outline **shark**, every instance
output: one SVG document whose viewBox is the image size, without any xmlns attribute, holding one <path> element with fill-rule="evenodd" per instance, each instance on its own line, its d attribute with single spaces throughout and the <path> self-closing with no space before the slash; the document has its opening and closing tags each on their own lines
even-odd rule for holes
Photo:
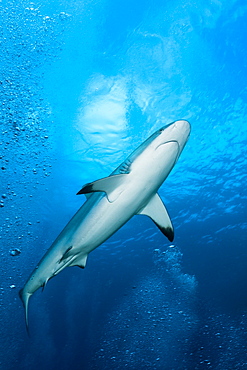
<svg viewBox="0 0 247 370">
<path fill-rule="evenodd" d="M 118 166 L 109 176 L 84 185 L 77 194 L 82 194 L 86 195 L 86 200 L 58 236 L 38 264 L 19 293 L 25 309 L 25 322 L 28 330 L 28 307 L 30 298 L 40 287 L 44 288 L 49 280 L 57 275 L 67 267 L 74 266 L 85 267 L 89 253 L 102 244 L 135 215 L 146 215 L 153 221 L 171 243 L 174 238 L 174 229 L 167 210 L 163 202 L 158 194 L 158 190 L 170 173 L 177 161 L 189 137 L 191 129 L 190 123 L 185 120 L 177 120 L 157 130 Z"/>
</svg>

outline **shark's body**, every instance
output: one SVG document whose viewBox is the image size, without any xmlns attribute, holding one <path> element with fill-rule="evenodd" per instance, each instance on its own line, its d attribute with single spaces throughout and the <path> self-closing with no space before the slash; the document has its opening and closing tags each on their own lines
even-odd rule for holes
<svg viewBox="0 0 247 370">
<path fill-rule="evenodd" d="M 130 219 L 133 215 L 140 214 L 149 216 L 171 242 L 174 236 L 173 227 L 165 207 L 157 193 L 159 188 L 167 177 L 175 164 L 187 141 L 190 133 L 190 124 L 186 121 L 180 120 L 162 128 L 153 134 L 130 155 L 110 176 L 85 185 L 77 194 L 86 194 L 87 200 L 69 222 L 54 242 L 41 260 L 20 292 L 20 296 L 23 302 L 25 309 L 26 324 L 28 325 L 28 303 L 31 296 L 36 290 L 46 285 L 47 281 L 60 272 L 67 266 L 74 266 L 85 267 L 88 254 L 104 242 Z"/>
</svg>

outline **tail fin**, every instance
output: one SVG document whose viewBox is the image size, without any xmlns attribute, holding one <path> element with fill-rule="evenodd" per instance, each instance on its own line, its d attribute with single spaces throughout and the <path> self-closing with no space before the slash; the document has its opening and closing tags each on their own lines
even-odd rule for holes
<svg viewBox="0 0 247 370">
<path fill-rule="evenodd" d="M 28 319 L 28 305 L 31 294 L 29 293 L 25 293 L 23 288 L 19 292 L 20 299 L 21 299 L 24 306 L 25 312 L 25 319 L 26 327 L 28 335 L 31 335 L 29 334 Z"/>
</svg>

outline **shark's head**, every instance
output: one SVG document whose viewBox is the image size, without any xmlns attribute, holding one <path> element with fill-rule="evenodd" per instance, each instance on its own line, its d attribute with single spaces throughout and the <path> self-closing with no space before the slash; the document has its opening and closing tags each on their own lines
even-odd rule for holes
<svg viewBox="0 0 247 370">
<path fill-rule="evenodd" d="M 154 135 L 153 145 L 159 147 L 157 146 L 165 144 L 171 141 L 177 142 L 177 143 L 179 147 L 179 151 L 178 156 L 179 156 L 183 149 L 189 137 L 191 129 L 190 127 L 190 123 L 188 121 L 184 120 L 179 120 L 163 127 L 157 131 Z"/>
<path fill-rule="evenodd" d="M 156 165 L 163 162 L 164 158 L 169 162 L 172 163 L 171 168 L 173 167 L 181 153 L 189 137 L 190 133 L 190 123 L 185 120 L 179 120 L 162 127 L 155 132 L 136 149 L 111 175 L 126 173 L 130 172 L 134 162 L 140 157 L 141 167 L 143 167 L 142 159 L 144 153 L 144 161 L 147 162 L 147 158 L 150 157 L 155 158 Z M 160 157 L 160 161 L 156 158 L 159 156 Z M 167 146 L 163 144 L 169 144 Z M 167 149 L 169 145 L 170 149 Z M 169 153 L 169 156 L 166 154 Z M 174 159 L 173 161 L 172 156 Z"/>
</svg>

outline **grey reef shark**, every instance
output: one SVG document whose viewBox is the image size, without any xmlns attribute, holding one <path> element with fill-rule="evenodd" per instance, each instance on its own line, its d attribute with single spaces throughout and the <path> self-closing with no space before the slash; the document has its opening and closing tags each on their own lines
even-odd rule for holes
<svg viewBox="0 0 247 370">
<path fill-rule="evenodd" d="M 135 215 L 144 215 L 149 216 L 171 243 L 174 238 L 174 230 L 166 208 L 157 192 L 171 171 L 178 159 L 190 135 L 190 123 L 185 120 L 179 120 L 161 128 L 153 134 L 145 141 L 117 168 L 109 176 L 84 185 L 77 194 L 85 194 L 87 198 L 85 202 L 65 227 L 40 261 L 19 293 L 25 309 L 25 315 L 26 325 L 28 330 L 28 306 L 29 300 L 33 293 L 41 287 L 45 287 L 48 281 L 69 266 L 77 266 L 84 268 L 87 260 L 88 254 L 103 243 Z"/>
</svg>

